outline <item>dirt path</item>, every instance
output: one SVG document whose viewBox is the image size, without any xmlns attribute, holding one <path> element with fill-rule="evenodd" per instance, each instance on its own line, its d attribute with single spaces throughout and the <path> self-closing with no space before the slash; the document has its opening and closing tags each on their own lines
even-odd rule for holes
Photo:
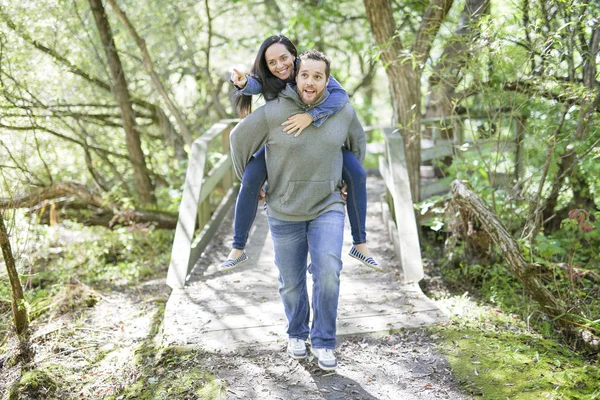
<svg viewBox="0 0 600 400">
<path fill-rule="evenodd" d="M 201 384 L 197 383 L 184 391 L 190 395 L 172 397 L 153 394 L 153 385 L 162 380 L 172 380 L 174 375 L 181 377 L 193 376 L 195 369 L 207 370 L 224 384 L 215 399 L 262 399 L 266 400 L 327 399 L 379 399 L 383 400 L 414 399 L 470 399 L 459 390 L 446 360 L 437 350 L 436 339 L 426 328 L 399 331 L 385 336 L 342 337 L 336 349 L 339 366 L 335 373 L 326 373 L 320 370 L 313 359 L 292 360 L 285 353 L 286 342 L 282 340 L 250 345 L 234 352 L 225 348 L 215 352 L 194 348 L 191 362 L 170 364 L 169 368 L 159 367 L 153 357 L 161 351 L 161 326 L 164 307 L 169 291 L 162 278 L 140 284 L 137 288 L 101 293 L 76 283 L 72 287 L 81 292 L 82 299 L 93 291 L 99 300 L 93 307 L 84 307 L 56 318 L 35 321 L 32 342 L 36 355 L 33 364 L 37 370 L 45 369 L 57 386 L 50 392 L 42 385 L 31 392 L 21 392 L 20 399 L 138 399 L 125 394 L 134 385 L 146 387 L 151 399 L 187 400 L 205 398 L 194 394 Z M 383 263 L 395 268 L 393 252 L 377 207 L 370 207 L 368 218 L 369 239 Z M 227 255 L 231 239 L 231 214 L 207 249 L 207 256 L 218 262 Z M 6 399 L 8 388 L 21 373 L 18 369 L 4 366 L 5 357 L 0 355 L 0 398 Z M 369 177 L 368 188 L 371 204 L 379 200 L 383 190 L 383 181 Z M 147 361 L 140 362 L 143 351 L 149 354 Z"/>
<path fill-rule="evenodd" d="M 423 329 L 399 332 L 382 338 L 356 337 L 342 339 L 336 350 L 339 365 L 336 373 L 327 373 L 319 369 L 312 358 L 299 361 L 293 360 L 285 355 L 285 343 L 270 347 L 250 348 L 235 354 L 219 353 L 208 356 L 205 364 L 217 377 L 227 381 L 227 399 L 337 399 L 341 400 L 356 399 L 458 399 L 467 398 L 458 389 L 446 360 L 437 353 L 433 338 Z"/>
<path fill-rule="evenodd" d="M 240 351 L 231 352 L 225 349 L 215 353 L 206 353 L 204 364 L 218 378 L 225 380 L 227 384 L 227 399 L 345 399 L 458 399 L 469 398 L 458 390 L 447 361 L 438 353 L 435 341 L 426 328 L 405 330 L 378 337 L 374 335 L 341 338 L 336 349 L 339 366 L 335 374 L 319 370 L 313 357 L 298 361 L 289 358 L 285 353 L 285 340 L 270 344 L 264 343 L 249 346 Z M 397 268 L 387 231 L 383 224 L 379 207 L 369 206 L 367 224 L 369 241 L 376 253 L 382 255 L 381 261 L 391 268 Z M 231 241 L 231 214 L 221 228 L 206 252 L 209 259 L 203 262 L 217 262 L 227 255 Z M 369 176 L 368 183 L 369 199 L 371 206 L 379 201 L 384 189 L 383 180 Z"/>
</svg>

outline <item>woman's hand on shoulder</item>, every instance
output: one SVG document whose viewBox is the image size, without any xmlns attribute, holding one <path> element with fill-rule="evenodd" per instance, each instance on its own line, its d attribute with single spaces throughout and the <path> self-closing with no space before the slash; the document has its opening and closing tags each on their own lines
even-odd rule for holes
<svg viewBox="0 0 600 400">
<path fill-rule="evenodd" d="M 286 127 L 282 130 L 288 134 L 291 134 L 297 131 L 294 137 L 298 137 L 301 134 L 303 130 L 309 126 L 313 121 L 312 117 L 307 113 L 297 114 L 290 117 L 284 122 L 281 125 Z"/>
<path fill-rule="evenodd" d="M 247 82 L 247 77 L 237 69 L 233 68 L 233 71 L 231 75 L 230 81 L 232 84 L 240 89 L 242 89 L 246 86 Z"/>
</svg>

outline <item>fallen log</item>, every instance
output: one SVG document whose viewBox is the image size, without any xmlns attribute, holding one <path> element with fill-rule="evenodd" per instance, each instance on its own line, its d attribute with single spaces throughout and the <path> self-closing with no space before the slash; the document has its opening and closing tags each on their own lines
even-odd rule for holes
<svg viewBox="0 0 600 400">
<path fill-rule="evenodd" d="M 100 195 L 92 191 L 84 185 L 76 182 L 58 182 L 50 186 L 37 188 L 29 193 L 12 198 L 0 198 L 0 209 L 9 208 L 32 208 L 46 200 L 72 196 L 81 200 L 87 204 L 102 208 L 107 205 Z"/>
<path fill-rule="evenodd" d="M 100 194 L 93 191 L 84 185 L 76 182 L 59 182 L 50 186 L 37 188 L 29 193 L 11 198 L 0 198 L 0 209 L 13 208 L 27 208 L 31 212 L 38 213 L 41 222 L 54 222 L 61 218 L 65 218 L 75 220 L 86 225 L 96 225 L 110 227 L 121 225 L 153 226 L 158 229 L 175 229 L 177 222 L 177 214 L 173 213 L 150 210 L 134 210 L 124 208 L 118 204 L 108 202 Z"/>
<path fill-rule="evenodd" d="M 578 328 L 580 323 L 575 316 L 579 314 L 571 306 L 568 310 L 565 305 L 550 292 L 537 275 L 538 270 L 535 265 L 527 262 L 522 255 L 516 241 L 504 226 L 497 216 L 485 202 L 475 193 L 456 179 L 452 184 L 451 191 L 453 196 L 452 201 L 459 211 L 463 220 L 475 217 L 480 226 L 489 236 L 491 240 L 499 249 L 511 272 L 547 315 L 554 320 L 568 338 L 575 338 L 575 345 L 596 352 L 600 349 L 600 339 L 587 330 Z"/>
</svg>

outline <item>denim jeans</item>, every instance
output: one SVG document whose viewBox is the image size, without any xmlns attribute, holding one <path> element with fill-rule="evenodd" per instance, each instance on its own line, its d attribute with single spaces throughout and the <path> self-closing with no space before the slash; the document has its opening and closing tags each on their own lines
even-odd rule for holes
<svg viewBox="0 0 600 400">
<path fill-rule="evenodd" d="M 288 323 L 287 331 L 289 338 L 305 340 L 310 336 L 312 347 L 334 349 L 336 344 L 336 324 L 341 271 L 342 267 L 341 253 L 344 228 L 344 213 L 337 211 L 328 211 L 310 221 L 294 222 L 278 220 L 272 217 L 268 219 L 275 250 L 275 263 L 279 271 L 279 291 Z M 312 303 L 313 313 L 312 323 L 309 330 L 310 312 L 306 278 L 308 270 L 312 275 L 313 283 Z M 307 266 L 307 255 L 310 254 L 311 264 Z"/>
<path fill-rule="evenodd" d="M 234 223 L 234 234 L 232 247 L 241 250 L 245 248 L 250 229 L 254 221 L 258 206 L 259 192 L 267 177 L 265 157 L 265 146 L 255 153 L 247 165 L 244 174 L 236 203 Z M 365 226 L 367 201 L 366 180 L 366 174 L 362 166 L 353 153 L 343 148 L 343 162 L 342 179 L 347 183 L 347 209 L 354 244 L 366 243 L 366 230 Z"/>
<path fill-rule="evenodd" d="M 257 152 L 256 152 L 248 163 L 245 169 L 239 193 L 236 202 L 234 224 L 234 234 L 232 248 L 243 250 L 247 242 L 250 229 L 254 221 L 257 210 L 260 190 L 267 178 L 265 155 L 265 145 Z"/>
<path fill-rule="evenodd" d="M 347 186 L 347 195 L 346 204 L 351 230 L 353 240 L 353 244 L 357 244 L 366 243 L 366 230 L 365 226 L 366 220 L 367 195 L 366 184 L 366 173 L 362 166 L 355 156 L 352 152 L 344 148 L 343 151 L 343 161 L 342 178 Z"/>
</svg>

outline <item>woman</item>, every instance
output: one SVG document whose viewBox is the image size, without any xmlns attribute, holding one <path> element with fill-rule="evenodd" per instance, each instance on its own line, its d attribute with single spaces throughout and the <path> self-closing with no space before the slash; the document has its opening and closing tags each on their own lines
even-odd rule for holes
<svg viewBox="0 0 600 400">
<path fill-rule="evenodd" d="M 266 39 L 259 49 L 251 73 L 247 76 L 234 69 L 231 82 L 238 88 L 236 106 L 242 116 L 248 115 L 251 111 L 252 94 L 261 94 L 268 101 L 275 99 L 288 82 L 294 81 L 298 53 L 293 43 L 284 35 L 275 35 Z M 230 254 L 218 270 L 223 271 L 236 267 L 249 259 L 244 251 L 250 229 L 255 217 L 259 201 L 264 198 L 264 193 L 261 189 L 266 180 L 265 147 L 256 152 L 246 166 L 236 204 L 234 224 L 234 238 Z M 347 206 L 353 241 L 353 246 L 349 254 L 368 267 L 381 270 L 378 263 L 371 257 L 366 242 L 365 222 L 367 197 L 366 190 L 366 173 L 356 158 L 350 151 L 343 149 L 343 172 L 342 177 L 347 187 Z M 297 136 L 311 123 L 316 127 L 320 126 L 327 118 L 341 109 L 348 100 L 348 94 L 332 76 L 326 90 L 330 92 L 329 97 L 321 104 L 302 114 L 294 115 L 282 124 L 284 132 Z"/>
</svg>

